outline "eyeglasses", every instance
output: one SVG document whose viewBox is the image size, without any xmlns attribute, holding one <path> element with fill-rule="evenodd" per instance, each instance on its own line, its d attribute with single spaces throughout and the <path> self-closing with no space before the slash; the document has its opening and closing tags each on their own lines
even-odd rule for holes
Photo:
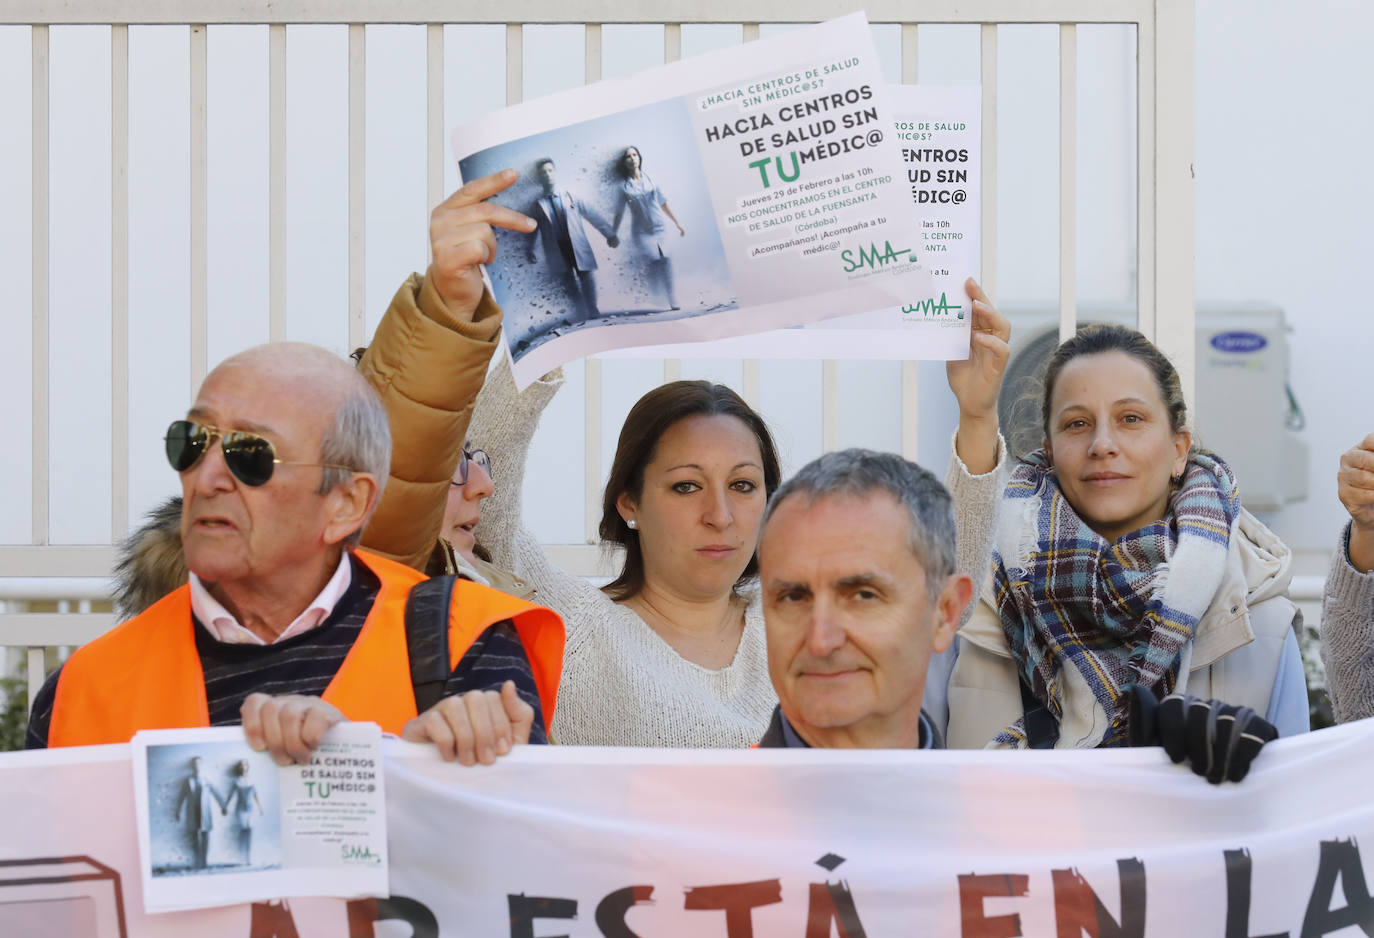
<svg viewBox="0 0 1374 938">
<path fill-rule="evenodd" d="M 492 473 L 491 464 L 487 453 L 480 449 L 470 449 L 466 443 L 461 451 L 457 471 L 458 479 L 451 481 L 451 486 L 461 486 L 467 483 L 469 475 L 469 464 L 474 464 L 481 468 L 490 477 Z"/>
<path fill-rule="evenodd" d="M 273 443 L 257 434 L 240 431 L 231 431 L 186 420 L 178 420 L 171 423 L 164 438 L 166 455 L 169 463 L 176 472 L 183 472 L 194 466 L 209 449 L 215 439 L 219 439 L 226 466 L 237 480 L 250 487 L 258 487 L 269 481 L 277 465 L 311 466 L 356 471 L 353 467 L 320 463 L 287 461 L 276 458 Z"/>
</svg>

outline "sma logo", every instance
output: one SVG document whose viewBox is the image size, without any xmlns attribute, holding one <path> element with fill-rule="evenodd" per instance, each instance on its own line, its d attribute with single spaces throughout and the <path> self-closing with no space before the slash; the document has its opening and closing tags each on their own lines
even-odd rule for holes
<svg viewBox="0 0 1374 938">
<path fill-rule="evenodd" d="M 882 250 L 871 242 L 867 248 L 860 247 L 856 257 L 853 249 L 846 248 L 840 252 L 841 259 L 844 263 L 844 272 L 849 273 L 865 267 L 876 269 L 898 260 L 903 256 L 911 254 L 911 249 L 894 250 L 889 241 L 885 241 Z"/>
</svg>

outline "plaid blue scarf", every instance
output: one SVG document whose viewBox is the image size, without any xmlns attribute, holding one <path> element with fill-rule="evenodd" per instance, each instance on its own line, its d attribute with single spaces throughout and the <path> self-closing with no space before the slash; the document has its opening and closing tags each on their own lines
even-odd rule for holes
<svg viewBox="0 0 1374 938">
<path fill-rule="evenodd" d="M 1241 505 L 1231 468 L 1214 454 L 1199 451 L 1190 458 L 1181 483 L 1170 497 L 1164 518 L 1109 543 L 1082 521 L 1064 496 L 1042 450 L 1018 464 L 1006 486 L 993 572 L 998 611 L 1019 675 L 1061 725 L 1060 747 L 1084 748 L 1126 745 L 1128 689 L 1134 684 L 1171 693 L 1177 681 L 1181 657 L 1222 578 L 1232 525 Z M 1025 747 L 1023 720 L 1016 721 L 994 740 L 992 745 Z M 1064 738 L 1065 709 L 1076 715 L 1072 738 Z"/>
</svg>

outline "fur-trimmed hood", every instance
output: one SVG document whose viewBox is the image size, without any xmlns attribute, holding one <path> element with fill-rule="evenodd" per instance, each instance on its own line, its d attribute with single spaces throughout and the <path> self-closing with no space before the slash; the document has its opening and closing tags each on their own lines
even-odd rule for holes
<svg viewBox="0 0 1374 938">
<path fill-rule="evenodd" d="M 113 572 L 114 586 L 112 599 L 116 616 L 121 621 L 133 618 L 166 595 L 187 582 L 188 572 L 183 553 L 180 532 L 182 498 L 174 495 L 147 514 L 143 524 L 132 532 L 118 548 L 118 558 Z"/>
</svg>

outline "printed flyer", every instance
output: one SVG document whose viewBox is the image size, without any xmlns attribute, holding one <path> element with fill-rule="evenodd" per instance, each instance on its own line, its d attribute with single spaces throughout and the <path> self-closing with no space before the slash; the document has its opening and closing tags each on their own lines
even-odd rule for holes
<svg viewBox="0 0 1374 938">
<path fill-rule="evenodd" d="M 379 727 L 371 723 L 342 723 L 330 729 L 308 765 L 279 767 L 268 754 L 249 748 L 240 727 L 138 732 L 131 743 L 140 855 L 146 911 L 154 912 L 213 907 L 290 895 L 387 896 L 388 873 L 386 816 Z"/>
<path fill-rule="evenodd" d="M 943 360 L 966 359 L 970 343 L 970 303 L 963 283 L 979 273 L 981 201 L 981 90 L 979 86 L 888 85 L 885 93 L 895 112 L 895 136 L 904 165 L 902 178 L 920 228 L 920 256 L 931 277 L 930 290 L 899 305 L 815 322 L 805 326 L 701 343 L 639 347 L 606 353 L 603 357 Z M 864 254 L 846 249 L 837 239 L 830 246 L 847 266 L 865 263 Z"/>
<path fill-rule="evenodd" d="M 522 387 L 559 364 L 613 348 L 714 339 L 803 324 L 831 316 L 924 301 L 933 293 L 898 145 L 894 141 L 893 118 L 867 21 L 862 13 L 517 105 L 457 128 L 451 138 L 464 181 L 513 166 L 521 179 L 494 200 L 533 217 L 538 227 L 529 235 L 497 229 L 498 255 L 486 268 L 495 297 L 505 311 L 505 335 L 517 385 Z"/>
</svg>

